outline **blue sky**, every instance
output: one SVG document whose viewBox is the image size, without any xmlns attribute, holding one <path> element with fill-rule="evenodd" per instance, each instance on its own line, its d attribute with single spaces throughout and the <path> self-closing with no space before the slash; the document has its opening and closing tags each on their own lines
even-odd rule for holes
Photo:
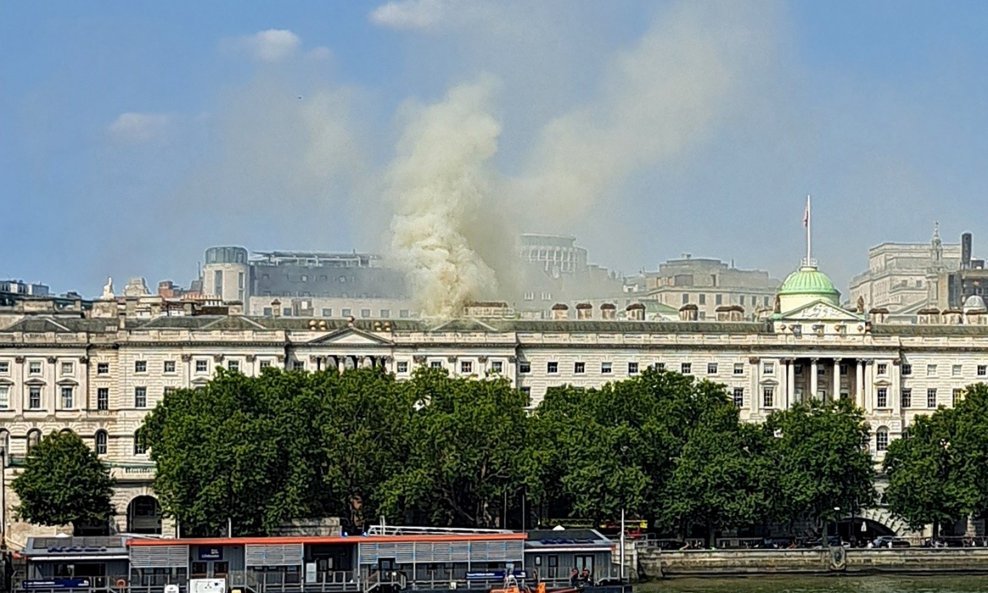
<svg viewBox="0 0 988 593">
<path fill-rule="evenodd" d="M 495 145 L 464 166 L 483 173 L 483 194 L 468 206 L 495 220 L 498 232 L 544 231 L 576 234 L 596 262 L 631 274 L 683 253 L 716 257 L 783 276 L 798 264 L 803 246 L 801 219 L 805 194 L 814 194 L 814 255 L 845 291 L 849 276 L 865 269 L 867 247 L 885 241 L 927 241 L 935 219 L 949 242 L 966 230 L 975 233 L 975 254 L 988 255 L 986 219 L 988 100 L 988 4 L 981 2 L 734 2 L 712 3 L 398 0 L 390 3 L 330 2 L 6 2 L 0 4 L 0 194 L 5 233 L 0 274 L 94 295 L 109 274 L 118 285 L 131 275 L 188 284 L 207 245 L 238 244 L 254 249 L 393 250 L 391 221 L 406 195 L 392 173 L 409 161 L 430 105 L 450 102 L 456 88 L 479 89 L 469 105 L 496 124 Z M 468 223 L 453 236 L 474 241 Z"/>
</svg>

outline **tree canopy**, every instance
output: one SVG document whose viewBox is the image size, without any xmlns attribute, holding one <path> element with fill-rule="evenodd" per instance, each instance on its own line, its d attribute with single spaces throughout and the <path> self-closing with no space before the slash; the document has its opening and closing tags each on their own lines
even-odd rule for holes
<svg viewBox="0 0 988 593">
<path fill-rule="evenodd" d="M 105 524 L 114 511 L 111 501 L 113 482 L 108 469 L 100 460 L 95 452 L 74 433 L 68 431 L 59 433 L 53 432 L 43 438 L 29 453 L 23 471 L 11 484 L 21 502 L 14 509 L 16 516 L 27 522 L 51 526 L 71 524 L 77 527 Z"/>
</svg>

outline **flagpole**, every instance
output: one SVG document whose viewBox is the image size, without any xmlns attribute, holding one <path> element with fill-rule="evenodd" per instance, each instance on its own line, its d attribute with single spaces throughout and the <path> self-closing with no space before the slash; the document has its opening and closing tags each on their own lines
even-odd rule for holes
<svg viewBox="0 0 988 593">
<path fill-rule="evenodd" d="M 806 214 L 806 249 L 807 253 L 806 258 L 806 266 L 812 266 L 811 247 L 811 240 L 812 236 L 811 225 L 812 225 L 811 218 L 811 200 L 810 195 L 807 195 Z"/>
</svg>

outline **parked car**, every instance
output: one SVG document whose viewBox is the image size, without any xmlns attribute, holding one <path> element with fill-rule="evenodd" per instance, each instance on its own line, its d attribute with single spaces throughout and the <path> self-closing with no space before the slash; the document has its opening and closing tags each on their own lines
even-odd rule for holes
<svg viewBox="0 0 988 593">
<path fill-rule="evenodd" d="M 874 548 L 901 548 L 910 547 L 910 543 L 904 539 L 891 536 L 879 536 L 872 543 Z"/>
</svg>

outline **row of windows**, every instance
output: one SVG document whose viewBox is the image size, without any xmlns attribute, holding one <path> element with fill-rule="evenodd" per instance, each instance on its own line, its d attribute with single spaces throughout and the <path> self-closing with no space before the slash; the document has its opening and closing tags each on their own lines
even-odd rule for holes
<svg viewBox="0 0 988 593">
<path fill-rule="evenodd" d="M 28 361 L 28 375 L 41 375 L 43 367 L 41 361 Z M 134 373 L 147 373 L 149 369 L 149 362 L 145 360 L 136 360 L 134 364 Z M 209 361 L 205 359 L 196 359 L 195 364 L 195 372 L 204 373 L 209 371 Z M 110 364 L 106 362 L 97 362 L 96 367 L 96 375 L 108 375 L 110 371 Z M 162 369 L 164 373 L 175 373 L 177 369 L 177 362 L 173 360 L 165 360 Z M 72 375 L 74 371 L 74 362 L 61 362 L 61 375 Z M 0 375 L 8 375 L 10 371 L 10 365 L 8 361 L 0 361 Z M 231 370 L 239 370 L 241 364 L 236 360 L 228 360 L 227 367 Z M 261 361 L 260 367 L 270 366 L 270 361 Z"/>
<path fill-rule="evenodd" d="M 559 373 L 559 362 L 549 360 L 546 364 L 546 373 L 555 374 Z M 600 374 L 612 374 L 614 366 L 612 362 L 606 361 L 600 363 Z M 573 374 L 582 374 L 586 373 L 586 363 L 581 361 L 573 362 Z M 640 362 L 627 362 L 627 374 L 638 374 L 640 367 Z M 526 374 L 531 372 L 531 362 L 522 360 L 519 364 L 519 373 Z M 706 369 L 708 375 L 716 375 L 719 371 L 719 363 L 707 363 Z M 679 371 L 683 374 L 693 374 L 693 363 L 681 363 Z M 733 375 L 743 375 L 745 371 L 744 363 L 733 363 Z M 667 365 L 663 362 L 656 362 L 653 367 L 659 370 L 665 370 Z M 765 363 L 765 374 L 773 374 L 772 363 Z"/>
<path fill-rule="evenodd" d="M 749 297 L 751 306 L 757 306 L 760 300 L 763 306 L 769 306 L 772 297 L 766 296 L 761 297 L 754 295 Z M 698 304 L 703 305 L 707 304 L 707 297 L 706 293 L 698 293 Z M 683 293 L 681 297 L 682 304 L 688 304 L 691 299 L 691 293 Z M 723 305 L 723 294 L 715 294 L 715 305 Z M 738 298 L 738 304 L 742 306 L 746 305 L 746 296 L 741 294 Z"/>
<path fill-rule="evenodd" d="M 950 366 L 951 372 L 951 376 L 956 377 L 962 377 L 964 372 L 964 365 L 960 364 L 954 364 Z M 938 376 L 939 364 L 926 364 L 926 376 L 931 377 Z M 974 366 L 976 367 L 976 374 L 979 378 L 988 376 L 988 364 L 979 364 Z M 913 371 L 912 365 L 903 363 L 901 372 L 903 376 L 913 376 Z"/>
<path fill-rule="evenodd" d="M 334 308 L 320 308 L 321 317 L 332 318 L 334 312 Z M 291 317 L 295 315 L 294 307 L 282 307 L 281 314 L 286 317 Z M 349 308 L 342 308 L 340 311 L 340 317 L 347 318 L 353 316 L 353 309 Z M 386 319 L 391 318 L 391 309 L 379 309 L 379 318 Z M 364 308 L 360 310 L 360 318 L 372 318 L 372 309 Z M 398 316 L 402 319 L 406 319 L 412 317 L 409 309 L 401 309 Z M 262 310 L 262 315 L 268 317 L 272 316 L 274 312 L 273 307 L 264 307 Z M 311 312 L 307 315 L 298 315 L 306 317 L 311 316 Z M 301 309 L 300 311 L 309 311 L 309 309 Z"/>
<path fill-rule="evenodd" d="M 25 409 L 42 411 L 43 389 L 41 385 L 30 385 L 26 394 Z M 76 405 L 75 388 L 71 386 L 62 386 L 59 390 L 58 409 L 63 410 L 75 409 Z M 109 388 L 99 387 L 96 391 L 96 411 L 109 411 Z M 147 387 L 141 386 L 134 388 L 134 408 L 146 408 L 148 404 L 147 393 Z M 0 384 L 0 410 L 11 410 L 10 386 Z M 164 387 L 163 395 L 167 395 L 175 389 L 174 387 Z"/>
<path fill-rule="evenodd" d="M 461 374 L 472 374 L 474 371 L 474 366 L 472 361 L 460 361 L 459 370 Z M 409 361 L 398 361 L 396 364 L 396 374 L 402 374 L 409 373 Z M 489 371 L 492 373 L 499 374 L 503 373 L 503 361 L 491 361 Z M 442 361 L 435 360 L 430 362 L 430 368 L 439 369 L 445 368 Z"/>
<path fill-rule="evenodd" d="M 94 446 L 95 452 L 99 455 L 106 455 L 108 452 L 108 433 L 104 430 L 98 430 L 94 436 Z M 26 433 L 27 447 L 28 454 L 36 446 L 40 443 L 42 436 L 40 429 L 31 429 Z M 5 451 L 10 451 L 10 433 L 4 429 L 0 429 L 0 446 Z M 136 455 L 141 455 L 146 453 L 146 449 L 139 441 L 136 431 L 133 437 L 133 453 Z M 72 432 L 67 427 L 61 432 Z"/>
</svg>

